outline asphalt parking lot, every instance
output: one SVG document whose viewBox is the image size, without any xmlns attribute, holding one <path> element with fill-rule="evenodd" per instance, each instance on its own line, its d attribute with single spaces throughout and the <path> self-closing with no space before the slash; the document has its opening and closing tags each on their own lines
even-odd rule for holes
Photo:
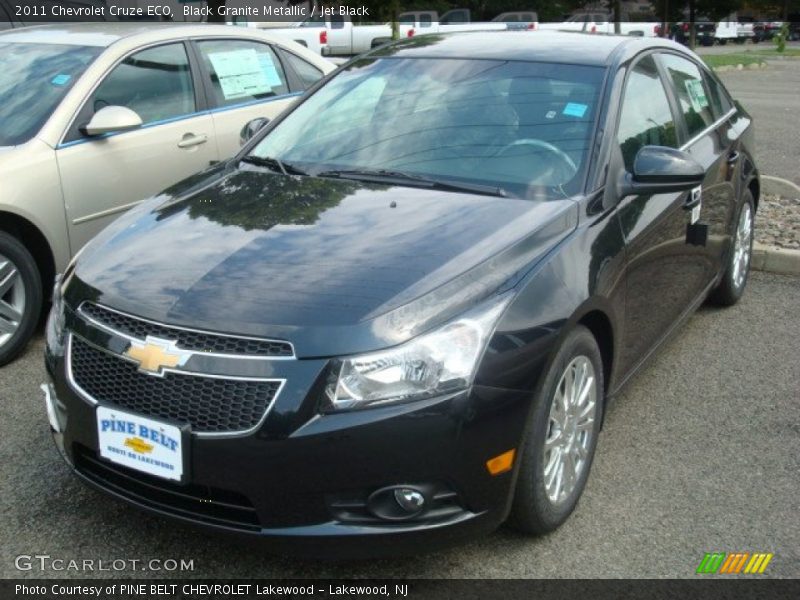
<svg viewBox="0 0 800 600">
<path fill-rule="evenodd" d="M 75 571 L 16 571 L 13 560 L 19 555 L 45 554 L 64 559 L 193 559 L 192 577 L 481 577 L 494 578 L 555 577 L 691 577 L 706 551 L 766 551 L 776 553 L 767 571 L 771 576 L 800 577 L 800 535 L 797 486 L 800 463 L 798 392 L 800 365 L 796 355 L 800 333 L 800 279 L 755 273 L 742 302 L 731 309 L 702 308 L 630 384 L 610 408 L 589 484 L 576 512 L 562 529 L 542 539 L 526 538 L 506 530 L 447 551 L 411 558 L 338 564 L 271 556 L 267 545 L 246 543 L 144 514 L 83 486 L 69 472 L 52 445 L 39 386 L 44 377 L 41 336 L 20 360 L 3 369 L 0 391 L 0 475 L 4 492 L 0 498 L 1 577 L 81 576 Z M 163 576 L 172 574 L 124 571 L 115 575 Z"/>
<path fill-rule="evenodd" d="M 800 185 L 800 137 L 798 133 L 797 116 L 800 112 L 800 58 L 781 60 L 770 60 L 766 68 L 756 70 L 726 71 L 718 74 L 731 93 L 753 117 L 755 122 L 756 154 L 762 174 L 780 177 Z"/>
</svg>

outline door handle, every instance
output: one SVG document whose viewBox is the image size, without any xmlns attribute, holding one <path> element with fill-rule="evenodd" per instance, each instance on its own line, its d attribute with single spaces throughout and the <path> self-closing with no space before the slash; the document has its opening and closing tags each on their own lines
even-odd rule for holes
<svg viewBox="0 0 800 600">
<path fill-rule="evenodd" d="M 683 205 L 684 210 L 689 210 L 693 209 L 701 204 L 702 196 L 702 186 L 697 186 L 691 190 L 687 199 Z"/>
<path fill-rule="evenodd" d="M 727 162 L 730 166 L 731 165 L 737 162 L 741 154 L 737 151 L 733 151 L 731 152 L 730 152 L 727 158 Z"/>
<path fill-rule="evenodd" d="M 197 135 L 191 134 L 186 134 L 177 145 L 180 148 L 187 148 L 199 145 L 208 142 L 208 136 L 204 134 Z"/>
</svg>

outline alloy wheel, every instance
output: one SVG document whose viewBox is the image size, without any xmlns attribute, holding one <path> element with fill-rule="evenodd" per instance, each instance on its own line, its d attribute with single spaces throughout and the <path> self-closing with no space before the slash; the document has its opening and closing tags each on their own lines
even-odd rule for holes
<svg viewBox="0 0 800 600">
<path fill-rule="evenodd" d="M 752 212 L 749 203 L 745 203 L 742 208 L 735 235 L 734 248 L 732 259 L 732 277 L 734 285 L 738 288 L 742 286 L 748 270 L 751 252 L 751 239 L 753 228 Z"/>
<path fill-rule="evenodd" d="M 587 356 L 577 356 L 568 364 L 561 377 L 552 400 L 544 444 L 544 479 L 546 495 L 552 504 L 560 504 L 569 498 L 574 491 L 580 477 L 586 468 L 591 446 L 597 409 L 597 387 L 594 366 Z"/>
<path fill-rule="evenodd" d="M 11 260 L 0 253 L 0 346 L 6 344 L 19 329 L 25 310 L 26 296 L 24 284 L 18 268 Z"/>
</svg>

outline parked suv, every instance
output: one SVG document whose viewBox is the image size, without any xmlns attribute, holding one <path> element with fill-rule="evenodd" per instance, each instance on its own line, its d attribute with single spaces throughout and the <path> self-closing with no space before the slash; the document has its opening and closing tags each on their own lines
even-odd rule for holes
<svg viewBox="0 0 800 600">
<path fill-rule="evenodd" d="M 290 41 L 255 30 L 213 25 L 146 25 L 115 23 L 86 23 L 17 28 L 0 34 L 0 54 L 5 69 L 0 81 L 0 268 L 0 366 L 21 352 L 35 328 L 54 276 L 93 235 L 121 213 L 148 196 L 238 151 L 241 127 L 257 117 L 274 118 L 316 80 L 335 68 L 330 62 Z"/>
</svg>

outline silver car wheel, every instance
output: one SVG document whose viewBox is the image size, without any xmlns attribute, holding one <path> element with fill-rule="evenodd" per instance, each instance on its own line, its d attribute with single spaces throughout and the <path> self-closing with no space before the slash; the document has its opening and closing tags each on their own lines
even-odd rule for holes
<svg viewBox="0 0 800 600">
<path fill-rule="evenodd" d="M 19 328 L 25 311 L 26 296 L 24 284 L 18 268 L 13 262 L 4 255 L 0 254 L 0 346 L 6 344 L 13 336 Z"/>
<path fill-rule="evenodd" d="M 750 260 L 751 250 L 751 239 L 753 228 L 752 212 L 749 203 L 745 203 L 741 212 L 735 235 L 733 256 L 732 257 L 732 275 L 733 283 L 737 289 L 741 287 L 747 274 Z"/>
<path fill-rule="evenodd" d="M 571 496 L 583 471 L 587 466 L 587 460 L 591 446 L 597 407 L 595 368 L 589 358 L 581 355 L 574 358 L 567 366 L 561 377 L 551 404 L 544 444 L 544 479 L 546 495 L 552 504 L 561 504 Z"/>
</svg>

